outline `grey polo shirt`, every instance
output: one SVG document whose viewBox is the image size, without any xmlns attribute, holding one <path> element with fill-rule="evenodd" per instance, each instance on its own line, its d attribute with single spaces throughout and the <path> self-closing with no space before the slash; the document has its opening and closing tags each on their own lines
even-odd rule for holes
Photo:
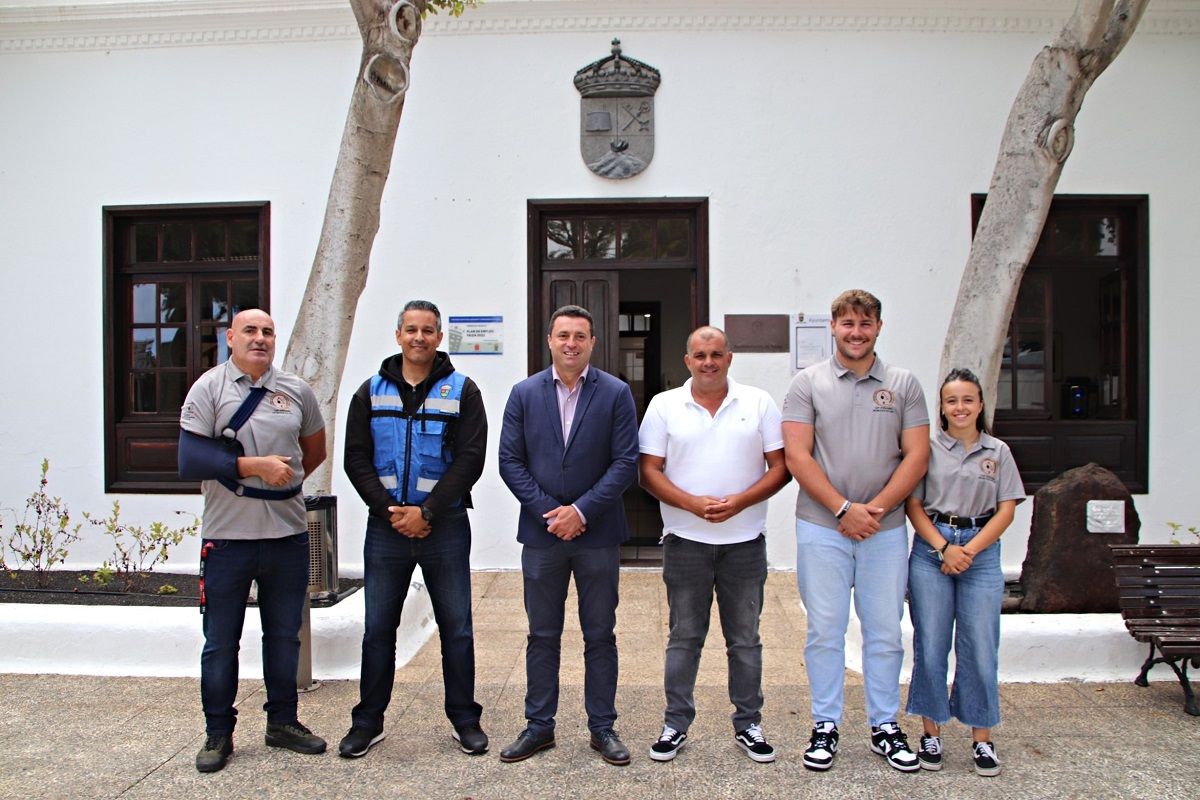
<svg viewBox="0 0 1200 800">
<path fill-rule="evenodd" d="M 190 388 L 181 412 L 180 424 L 183 429 L 199 435 L 214 438 L 225 428 L 253 386 L 265 386 L 269 391 L 236 436 L 247 456 L 276 455 L 290 456 L 289 464 L 295 471 L 293 485 L 303 481 L 304 475 L 299 439 L 323 430 L 324 422 L 315 395 L 307 383 L 294 374 L 271 368 L 256 384 L 230 360 L 205 372 Z M 201 485 L 205 500 L 202 534 L 206 539 L 272 539 L 296 534 L 308 530 L 303 494 L 285 500 L 263 500 L 238 496 L 214 480 L 204 480 Z M 257 477 L 240 479 L 247 485 L 271 489 Z"/>
<path fill-rule="evenodd" d="M 1002 500 L 1024 501 L 1026 495 L 1019 472 L 1008 445 L 982 431 L 978 441 L 968 453 L 961 442 L 939 429 L 931 439 L 931 458 L 926 476 L 912 494 L 922 501 L 927 513 L 938 512 L 963 516 L 980 516 L 994 512 Z"/>
<path fill-rule="evenodd" d="M 838 361 L 836 355 L 800 372 L 792 381 L 783 404 L 782 418 L 784 422 L 798 422 L 814 425 L 814 458 L 833 486 L 848 500 L 861 503 L 871 500 L 883 489 L 902 460 L 900 442 L 902 430 L 930 424 L 923 389 L 909 370 L 887 365 L 877 356 L 868 374 L 860 378 Z M 832 529 L 839 527 L 836 516 L 801 490 L 797 496 L 796 514 L 798 519 Z M 902 504 L 886 513 L 881 523 L 883 530 L 904 525 L 904 509 Z"/>
</svg>

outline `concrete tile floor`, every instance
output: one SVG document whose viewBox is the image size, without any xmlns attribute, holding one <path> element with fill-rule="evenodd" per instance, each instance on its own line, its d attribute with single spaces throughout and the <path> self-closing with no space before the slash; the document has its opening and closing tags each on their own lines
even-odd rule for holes
<svg viewBox="0 0 1200 800">
<path fill-rule="evenodd" d="M 1006 767 L 1001 777 L 981 780 L 971 771 L 967 730 L 956 724 L 946 727 L 947 763 L 942 773 L 898 774 L 868 750 L 860 676 L 848 673 L 842 747 L 834 770 L 824 775 L 805 771 L 799 759 L 809 731 L 808 695 L 802 657 L 804 622 L 791 573 L 771 573 L 763 616 L 765 707 L 763 725 L 781 756 L 773 765 L 751 763 L 732 743 L 719 624 L 715 618 L 697 686 L 698 717 L 686 749 L 670 764 L 653 763 L 643 754 L 661 727 L 666 601 L 658 571 L 624 571 L 618 633 L 621 658 L 618 729 L 636 757 L 628 768 L 608 767 L 589 749 L 582 705 L 582 648 L 577 621 L 567 614 L 557 747 L 520 764 L 501 764 L 495 754 L 522 729 L 525 624 L 518 573 L 475 573 L 478 694 L 493 752 L 475 759 L 458 753 L 443 715 L 439 649 L 435 638 L 398 673 L 384 741 L 365 758 L 308 757 L 266 748 L 261 738 L 263 689 L 255 682 L 243 682 L 239 698 L 240 722 L 235 755 L 224 772 L 200 776 L 192 764 L 203 737 L 196 679 L 0 675 L 0 798 L 123 798 L 310 798 L 318 799 L 433 798 L 887 798 L 908 795 L 926 798 L 1195 798 L 1200 796 L 1200 720 L 1183 714 L 1179 685 L 1163 681 L 1143 690 L 1130 684 L 1005 684 L 1002 689 L 1005 722 L 995 737 Z M 336 747 L 358 693 L 355 681 L 330 681 L 301 698 L 301 718 Z"/>
</svg>

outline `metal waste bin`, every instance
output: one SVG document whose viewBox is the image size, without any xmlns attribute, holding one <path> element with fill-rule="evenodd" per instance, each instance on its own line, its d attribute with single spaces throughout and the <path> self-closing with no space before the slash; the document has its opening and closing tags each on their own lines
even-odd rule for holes
<svg viewBox="0 0 1200 800">
<path fill-rule="evenodd" d="M 313 600 L 336 599 L 339 580 L 338 575 L 337 540 L 337 496 L 305 496 L 309 540 L 309 568 L 308 591 L 305 601 L 300 634 L 301 646 L 297 671 L 297 683 L 299 691 L 306 692 L 318 688 L 319 684 L 312 679 L 312 641 L 310 608 Z"/>
<path fill-rule="evenodd" d="M 337 592 L 339 583 L 337 545 L 337 496 L 305 496 L 310 553 L 308 590 L 311 600 L 326 600 Z"/>
</svg>

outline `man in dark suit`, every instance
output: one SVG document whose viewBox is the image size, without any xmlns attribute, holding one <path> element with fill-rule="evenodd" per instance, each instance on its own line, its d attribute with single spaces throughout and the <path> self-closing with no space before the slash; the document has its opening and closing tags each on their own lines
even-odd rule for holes
<svg viewBox="0 0 1200 800">
<path fill-rule="evenodd" d="M 559 690 L 560 648 L 569 578 L 574 575 L 585 648 L 585 702 L 592 745 L 610 765 L 627 765 L 631 755 L 613 730 L 618 666 L 615 631 L 619 576 L 619 546 L 629 535 L 621 497 L 637 475 L 638 437 L 635 405 L 628 385 L 588 363 L 595 343 L 591 314 L 581 306 L 567 305 L 553 312 L 547 337 L 553 365 L 514 386 L 506 406 L 500 444 L 500 475 L 521 504 L 517 538 L 523 545 L 524 602 L 529 622 L 527 650 L 526 730 L 500 754 L 502 762 L 520 761 L 555 744 L 554 730 Z"/>
</svg>

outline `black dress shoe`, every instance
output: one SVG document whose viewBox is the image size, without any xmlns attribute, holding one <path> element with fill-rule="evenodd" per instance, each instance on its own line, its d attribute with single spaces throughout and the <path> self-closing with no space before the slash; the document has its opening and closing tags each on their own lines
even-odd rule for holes
<svg viewBox="0 0 1200 800">
<path fill-rule="evenodd" d="M 500 758 L 501 762 L 515 762 L 524 760 L 542 750 L 554 747 L 556 743 L 553 731 L 538 733 L 526 728 L 514 742 L 501 751 Z"/>
<path fill-rule="evenodd" d="M 591 748 L 598 751 L 603 759 L 610 764 L 620 766 L 628 765 L 631 759 L 629 751 L 621 741 L 616 732 L 610 729 L 592 733 L 590 744 Z"/>
<path fill-rule="evenodd" d="M 459 744 L 461 751 L 469 755 L 480 755 L 487 752 L 489 743 L 488 738 L 476 721 L 457 726 L 453 730 L 451 736 Z"/>
</svg>

